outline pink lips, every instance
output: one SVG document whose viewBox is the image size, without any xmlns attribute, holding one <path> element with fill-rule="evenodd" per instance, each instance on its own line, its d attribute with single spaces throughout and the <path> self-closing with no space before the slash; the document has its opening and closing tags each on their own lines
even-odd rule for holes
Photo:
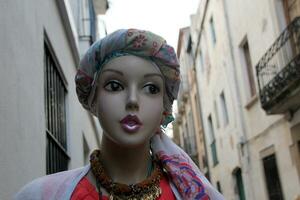
<svg viewBox="0 0 300 200">
<path fill-rule="evenodd" d="M 128 115 L 120 121 L 121 125 L 121 126 L 125 132 L 132 133 L 137 132 L 140 128 L 142 125 L 142 124 L 139 119 L 136 115 Z"/>
</svg>

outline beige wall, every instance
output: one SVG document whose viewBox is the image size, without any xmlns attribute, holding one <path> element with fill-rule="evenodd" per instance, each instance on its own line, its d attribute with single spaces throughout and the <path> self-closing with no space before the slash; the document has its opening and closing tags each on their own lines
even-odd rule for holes
<svg viewBox="0 0 300 200">
<path fill-rule="evenodd" d="M 1 1 L 0 6 L 1 29 L 0 32 L 0 64 L 1 68 L 0 79 L 0 89 L 1 93 L 0 106 L 0 199 L 12 199 L 12 195 L 16 193 L 25 183 L 35 178 L 46 174 L 46 145 L 45 124 L 44 101 L 44 67 L 43 63 L 44 49 L 44 33 L 46 33 L 54 50 L 57 59 L 68 82 L 66 99 L 67 103 L 67 125 L 68 153 L 71 158 L 69 165 L 69 169 L 78 167 L 84 165 L 83 144 L 83 132 L 90 150 L 98 147 L 96 140 L 95 134 L 99 134 L 99 126 L 95 125 L 98 131 L 94 129 L 90 118 L 87 113 L 78 102 L 75 92 L 74 78 L 78 61 L 74 60 L 71 47 L 57 6 L 56 1 L 49 0 L 41 2 L 34 0 L 28 1 Z"/>
<path fill-rule="evenodd" d="M 176 125 L 178 128 L 177 138 L 178 138 L 182 147 L 184 147 L 184 137 L 191 136 L 187 142 L 192 146 L 193 152 L 190 156 L 193 156 L 203 173 L 207 172 L 202 159 L 203 155 L 205 158 L 205 152 L 204 145 L 202 128 L 201 124 L 200 111 L 196 101 L 198 101 L 198 96 L 193 61 L 190 53 L 187 52 L 188 45 L 190 34 L 189 27 L 180 29 L 178 54 L 181 67 L 181 72 L 182 84 L 180 88 L 178 102 L 177 100 L 179 110 L 178 117 L 180 118 L 180 122 L 176 121 Z M 188 128 L 186 130 L 186 123 Z"/>
<path fill-rule="evenodd" d="M 198 84 L 201 101 L 202 114 L 204 123 L 204 130 L 206 138 L 206 145 L 208 152 L 211 181 L 215 187 L 218 180 L 221 186 L 222 191 L 226 199 L 235 199 L 235 181 L 232 173 L 237 167 L 241 167 L 239 152 L 240 154 L 239 144 L 242 133 L 240 122 L 240 118 L 237 111 L 237 104 L 236 93 L 234 90 L 234 78 L 230 66 L 233 64 L 230 58 L 227 35 L 225 34 L 226 30 L 224 19 L 222 4 L 216 1 L 210 1 L 205 12 L 206 1 L 201 1 L 198 12 L 193 20 L 191 29 L 193 37 L 194 48 L 196 52 L 195 59 Z M 211 137 L 209 133 L 208 120 L 209 115 L 211 115 L 214 128 L 214 134 L 216 142 L 217 156 L 220 163 L 213 167 L 212 152 L 210 145 L 212 141 Z M 228 124 L 225 123 L 225 118 L 222 112 L 222 108 L 220 96 L 223 91 L 226 101 L 226 105 L 228 113 Z M 216 42 L 214 46 L 211 35 L 210 22 L 211 16 L 213 18 L 216 36 Z M 201 29 L 201 36 L 200 45 L 197 47 L 198 36 Z M 203 64 L 201 64 L 200 57 L 200 48 L 202 53 Z M 202 23 L 204 14 L 205 18 L 202 28 L 200 26 Z"/>
<path fill-rule="evenodd" d="M 267 115 L 261 107 L 258 94 L 251 97 L 247 71 L 243 53 L 241 46 L 247 40 L 249 45 L 251 60 L 254 74 L 256 91 L 258 91 L 255 68 L 259 60 L 283 30 L 279 5 L 277 0 L 263 1 L 256 0 L 208 1 L 202 0 L 191 25 L 197 68 L 197 77 L 201 99 L 202 115 L 205 121 L 211 113 L 214 124 L 219 163 L 216 167 L 211 165 L 212 161 L 210 149 L 208 153 L 210 164 L 210 169 L 213 185 L 219 179 L 225 199 L 237 199 L 237 193 L 234 179 L 232 174 L 234 167 L 241 167 L 247 199 L 268 199 L 262 160 L 270 152 L 275 154 L 283 192 L 285 199 L 294 199 L 300 195 L 299 190 L 300 186 L 299 177 L 299 138 L 296 133 L 299 129 L 300 119 L 300 110 L 292 114 L 287 113 L 283 115 Z M 229 112 L 229 122 L 228 126 L 222 126 L 222 111 L 218 110 L 220 126 L 216 126 L 217 114 L 214 109 L 214 101 L 218 102 L 218 95 L 224 90 Z M 209 21 L 213 15 L 217 40 L 216 45 L 212 44 Z M 207 122 L 204 123 L 204 130 L 208 143 L 207 148 L 209 149 L 209 140 Z M 204 69 L 200 62 L 200 48 L 203 56 Z M 198 46 L 198 34 L 203 35 Z"/>
<path fill-rule="evenodd" d="M 282 188 L 285 199 L 293 199 L 300 194 L 299 189 L 300 188 L 299 175 L 295 166 L 295 161 L 291 155 L 290 146 L 296 142 L 291 139 L 291 128 L 292 124 L 299 124 L 298 114 L 296 113 L 291 121 L 288 120 L 289 117 L 282 115 L 267 115 L 262 109 L 259 101 L 257 95 L 253 98 L 249 97 L 249 87 L 244 81 L 247 75 L 245 70 L 245 66 L 243 62 L 240 45 L 247 37 L 249 45 L 253 67 L 255 67 L 259 60 L 279 35 L 282 29 L 279 24 L 278 8 L 276 12 L 276 0 L 268 1 L 252 1 L 247 0 L 243 2 L 237 0 L 228 2 L 228 12 L 234 48 L 234 55 L 237 68 L 238 82 L 241 83 L 240 88 L 242 100 L 243 110 L 245 117 L 247 132 L 247 144 L 250 150 L 250 160 L 249 164 L 251 181 L 258 187 L 254 187 L 254 199 L 267 199 L 267 192 L 263 177 L 262 162 L 261 153 L 268 147 L 273 146 L 277 161 L 278 169 L 281 181 Z M 255 12 L 255 17 L 252 16 Z"/>
</svg>

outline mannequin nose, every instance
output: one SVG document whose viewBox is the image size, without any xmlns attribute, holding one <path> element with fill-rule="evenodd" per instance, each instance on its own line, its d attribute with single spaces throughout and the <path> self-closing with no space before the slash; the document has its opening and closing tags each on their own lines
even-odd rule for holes
<svg viewBox="0 0 300 200">
<path fill-rule="evenodd" d="M 128 97 L 126 105 L 126 110 L 137 111 L 139 110 L 138 98 L 137 89 L 133 88 L 132 88 L 129 90 Z"/>
</svg>

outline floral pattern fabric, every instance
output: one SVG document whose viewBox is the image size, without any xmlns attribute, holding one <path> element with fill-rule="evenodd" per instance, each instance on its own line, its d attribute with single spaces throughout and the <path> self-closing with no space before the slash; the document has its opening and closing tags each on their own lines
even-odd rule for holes
<svg viewBox="0 0 300 200">
<path fill-rule="evenodd" d="M 191 159 L 191 158 L 166 135 L 163 132 L 152 137 L 151 145 L 153 152 L 157 158 L 161 163 L 164 169 L 166 169 L 171 179 L 179 193 L 182 199 L 187 200 L 193 199 L 198 200 L 223 200 L 224 198 L 210 183 Z"/>
<path fill-rule="evenodd" d="M 83 107 L 90 111 L 95 115 L 95 105 L 93 105 L 93 101 L 95 94 L 95 83 L 103 65 L 107 61 L 107 57 L 111 57 L 117 53 L 122 53 L 134 55 L 149 59 L 156 64 L 165 78 L 167 98 L 168 98 L 171 106 L 173 101 L 177 97 L 180 81 L 179 63 L 175 52 L 173 48 L 167 44 L 165 40 L 159 36 L 149 31 L 146 31 L 134 29 L 123 29 L 114 32 L 93 44 L 81 60 L 79 68 L 75 78 L 77 96 Z M 167 110 L 171 112 L 171 109 Z"/>
</svg>

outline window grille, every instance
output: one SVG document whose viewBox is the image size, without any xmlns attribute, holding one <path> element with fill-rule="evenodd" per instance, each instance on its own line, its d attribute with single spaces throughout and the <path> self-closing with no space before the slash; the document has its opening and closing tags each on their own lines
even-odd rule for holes
<svg viewBox="0 0 300 200">
<path fill-rule="evenodd" d="M 281 200 L 285 199 L 283 197 L 280 180 L 277 167 L 275 154 L 273 154 L 264 158 L 263 159 L 263 163 L 265 175 L 265 178 L 268 191 L 268 195 L 270 200 Z"/>
<path fill-rule="evenodd" d="M 45 102 L 46 136 L 46 173 L 49 174 L 55 173 L 61 171 L 68 170 L 68 165 L 69 157 L 67 153 L 66 123 L 66 88 L 64 83 L 58 70 L 57 61 L 56 63 L 54 57 L 46 43 L 45 42 L 44 51 L 44 70 L 45 76 L 44 80 L 45 82 Z"/>
</svg>

